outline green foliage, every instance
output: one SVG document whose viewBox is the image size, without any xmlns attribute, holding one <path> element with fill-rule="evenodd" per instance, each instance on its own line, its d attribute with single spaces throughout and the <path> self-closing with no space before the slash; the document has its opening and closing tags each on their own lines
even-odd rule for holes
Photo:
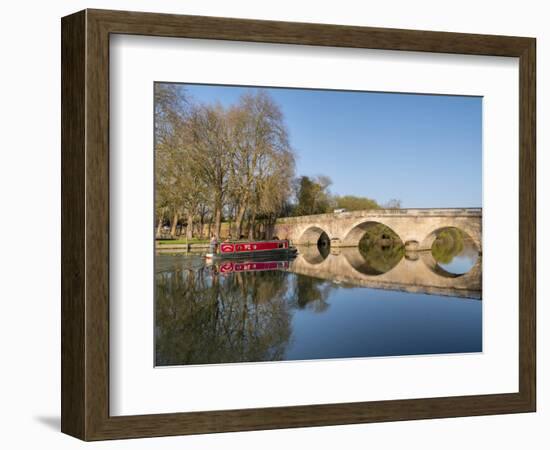
<svg viewBox="0 0 550 450">
<path fill-rule="evenodd" d="M 336 196 L 334 199 L 336 204 L 336 208 L 342 208 L 351 211 L 373 209 L 380 209 L 380 205 L 374 200 L 367 197 L 363 197 L 350 195 L 343 196 Z"/>
<path fill-rule="evenodd" d="M 296 196 L 297 202 L 292 211 L 292 215 L 297 216 L 328 213 L 337 208 L 352 211 L 375 209 L 379 209 L 383 207 L 392 208 L 401 208 L 401 201 L 393 199 L 382 207 L 376 200 L 367 197 L 350 195 L 336 196 L 331 195 L 328 189 L 331 183 L 330 178 L 324 176 L 320 176 L 313 178 L 306 176 L 300 176 L 296 182 Z"/>
<path fill-rule="evenodd" d="M 397 265 L 404 255 L 405 251 L 403 243 L 395 232 L 385 225 L 377 223 L 367 225 L 364 235 L 359 243 L 359 250 L 365 261 L 363 272 L 373 275 L 385 273 Z"/>
<path fill-rule="evenodd" d="M 432 255 L 436 261 L 445 264 L 450 263 L 454 257 L 461 253 L 464 249 L 464 241 L 467 237 L 459 228 L 446 228 L 438 233 L 436 238 L 432 246 Z"/>
<path fill-rule="evenodd" d="M 373 223 L 366 224 L 365 233 L 360 241 L 360 245 L 368 246 L 373 244 L 379 243 L 383 240 L 390 240 L 397 244 L 402 244 L 402 243 L 398 235 L 390 228 L 380 223 Z"/>
<path fill-rule="evenodd" d="M 332 182 L 327 176 L 320 176 L 315 178 L 311 178 L 307 176 L 302 176 L 297 181 L 296 191 L 297 203 L 294 209 L 294 215 L 297 216 L 328 213 L 333 205 L 328 188 Z"/>
</svg>

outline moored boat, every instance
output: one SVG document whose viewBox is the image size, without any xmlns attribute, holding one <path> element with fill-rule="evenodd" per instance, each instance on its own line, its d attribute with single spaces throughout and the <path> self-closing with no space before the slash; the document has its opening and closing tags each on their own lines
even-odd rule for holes
<svg viewBox="0 0 550 450">
<path fill-rule="evenodd" d="M 218 247 L 216 253 L 207 253 L 205 258 L 214 260 L 219 259 L 252 259 L 275 258 L 279 259 L 292 258 L 296 255 L 297 249 L 291 246 L 288 240 L 270 240 L 268 241 L 225 242 L 221 243 Z"/>
</svg>

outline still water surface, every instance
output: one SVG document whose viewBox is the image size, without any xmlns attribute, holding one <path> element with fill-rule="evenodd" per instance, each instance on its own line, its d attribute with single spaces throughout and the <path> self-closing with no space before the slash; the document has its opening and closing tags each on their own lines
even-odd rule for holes
<svg viewBox="0 0 550 450">
<path fill-rule="evenodd" d="M 384 274 L 361 274 L 349 265 L 350 257 L 320 248 L 316 259 L 317 269 L 300 256 L 294 261 L 280 261 L 265 265 L 207 265 L 202 256 L 174 255 L 156 255 L 155 338 L 156 366 L 382 356 L 475 352 L 482 351 L 482 303 L 476 291 L 462 289 L 461 275 L 470 271 L 478 259 L 478 253 L 465 244 L 451 257 L 434 252 L 433 259 L 439 268 L 422 283 L 422 273 L 426 274 L 426 264 L 421 257 L 417 261 L 404 253 L 399 258 L 389 252 L 376 267 L 382 267 L 395 259 L 399 261 Z M 438 277 L 456 277 L 458 288 L 439 289 L 435 295 L 431 286 Z M 416 266 L 420 275 L 399 279 L 399 270 L 411 270 Z M 380 288 L 380 279 L 391 280 Z M 348 277 L 350 272 L 358 273 L 355 277 Z M 373 258 L 363 253 L 362 258 Z"/>
</svg>

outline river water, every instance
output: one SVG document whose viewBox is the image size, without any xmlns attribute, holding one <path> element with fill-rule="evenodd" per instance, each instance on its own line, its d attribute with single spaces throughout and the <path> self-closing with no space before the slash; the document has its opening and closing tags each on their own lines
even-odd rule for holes
<svg viewBox="0 0 550 450">
<path fill-rule="evenodd" d="M 201 255 L 157 255 L 155 275 L 155 362 L 157 366 L 385 356 L 476 352 L 482 351 L 481 261 L 477 250 L 470 245 L 464 245 L 452 255 L 444 254 L 409 254 L 381 248 L 371 254 L 354 249 L 338 251 L 334 249 L 308 248 L 301 249 L 297 258 L 290 261 L 270 261 L 257 264 L 231 263 L 208 265 Z"/>
</svg>

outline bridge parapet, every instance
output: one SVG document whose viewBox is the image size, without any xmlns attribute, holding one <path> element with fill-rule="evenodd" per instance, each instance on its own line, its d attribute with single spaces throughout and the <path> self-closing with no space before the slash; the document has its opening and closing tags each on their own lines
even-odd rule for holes
<svg viewBox="0 0 550 450">
<path fill-rule="evenodd" d="M 335 213 L 329 213 L 281 218 L 277 219 L 277 223 L 295 223 L 321 221 L 336 219 L 346 219 L 376 216 L 387 216 L 392 217 L 401 216 L 412 217 L 410 216 L 432 217 L 436 216 L 453 217 L 482 217 L 482 208 L 407 208 L 405 209 L 375 209 L 351 211 L 347 211 Z"/>
<path fill-rule="evenodd" d="M 410 242 L 416 243 L 420 246 L 430 244 L 434 232 L 442 228 L 455 227 L 465 231 L 481 250 L 482 208 L 453 208 L 417 209 L 379 209 L 343 212 L 294 217 L 278 219 L 272 231 L 280 238 L 287 238 L 297 244 L 316 244 L 318 240 L 324 233 L 331 242 L 344 246 L 356 246 L 364 233 L 366 225 L 370 223 L 380 223 L 389 227 L 399 236 L 403 243 Z"/>
</svg>

